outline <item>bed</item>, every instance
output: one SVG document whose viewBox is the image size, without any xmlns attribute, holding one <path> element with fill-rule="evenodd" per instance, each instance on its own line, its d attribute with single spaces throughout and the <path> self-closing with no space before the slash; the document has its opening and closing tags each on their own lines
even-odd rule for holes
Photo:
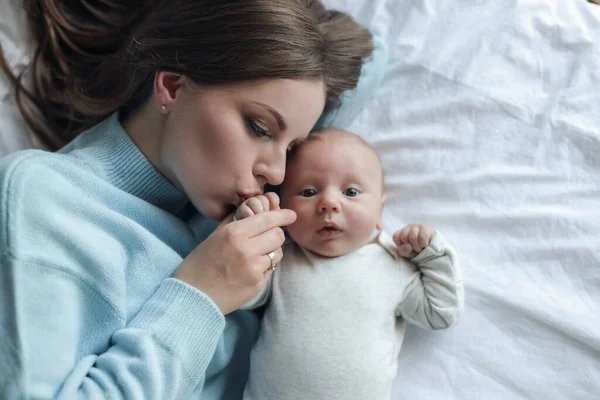
<svg viewBox="0 0 600 400">
<path fill-rule="evenodd" d="M 438 227 L 459 249 L 464 270 L 467 305 L 463 320 L 452 330 L 431 333 L 409 328 L 401 353 L 393 399 L 600 399 L 600 7 L 581 0 L 532 0 L 528 1 L 434 0 L 326 0 L 328 5 L 350 11 L 356 18 L 385 40 L 390 54 L 389 68 L 379 93 L 350 127 L 371 142 L 382 156 L 386 173 L 388 198 L 386 222 L 390 230 L 406 222 L 423 221 Z"/>
<path fill-rule="evenodd" d="M 376 96 L 349 127 L 373 144 L 384 162 L 388 200 L 385 209 L 386 229 L 391 231 L 405 223 L 421 220 L 442 230 L 460 252 L 466 288 L 466 310 L 462 321 L 450 330 L 430 333 L 409 327 L 402 350 L 392 399 L 543 399 L 586 400 L 600 398 L 600 7 L 581 0 L 452 0 L 325 0 L 326 5 L 348 11 L 387 43 L 390 61 L 384 81 Z M 0 85 L 0 155 L 26 146 L 23 127 L 10 93 Z M 3 0 L 0 39 L 13 43 L 7 52 L 12 63 L 17 69 L 27 64 L 27 44 L 15 6 Z"/>
</svg>

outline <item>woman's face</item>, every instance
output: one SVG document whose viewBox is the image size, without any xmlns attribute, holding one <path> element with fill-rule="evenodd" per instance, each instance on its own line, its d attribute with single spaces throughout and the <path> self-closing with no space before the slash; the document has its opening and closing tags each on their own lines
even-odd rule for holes
<svg viewBox="0 0 600 400">
<path fill-rule="evenodd" d="M 299 80 L 273 79 L 249 83 L 206 88 L 194 86 L 187 82 L 180 86 L 168 107 L 169 113 L 165 118 L 159 156 L 163 172 L 176 186 L 185 192 L 198 210 L 209 218 L 222 219 L 246 198 L 262 193 L 265 183 L 276 185 L 282 183 L 285 173 L 286 153 L 289 148 L 307 136 L 323 111 L 325 102 L 325 87 L 322 80 Z"/>
</svg>

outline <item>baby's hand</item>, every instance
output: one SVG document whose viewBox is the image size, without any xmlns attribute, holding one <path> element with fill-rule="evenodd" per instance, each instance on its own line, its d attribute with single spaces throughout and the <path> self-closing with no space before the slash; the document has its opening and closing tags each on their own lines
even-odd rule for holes
<svg viewBox="0 0 600 400">
<path fill-rule="evenodd" d="M 436 234 L 436 230 L 429 226 L 422 224 L 410 224 L 393 234 L 393 239 L 398 248 L 398 251 L 401 256 L 405 258 L 413 258 L 429 245 Z"/>
<path fill-rule="evenodd" d="M 234 217 L 234 221 L 239 220 L 268 211 L 271 211 L 279 209 L 280 200 L 277 194 L 272 192 L 269 192 L 262 195 L 255 196 L 245 200 L 238 208 Z"/>
</svg>

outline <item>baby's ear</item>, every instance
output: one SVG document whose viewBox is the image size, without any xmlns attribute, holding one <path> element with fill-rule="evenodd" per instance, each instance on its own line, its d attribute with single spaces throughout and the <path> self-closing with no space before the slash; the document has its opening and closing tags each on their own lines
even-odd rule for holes
<svg viewBox="0 0 600 400">
<path fill-rule="evenodd" d="M 378 216 L 378 220 L 376 224 L 376 228 L 379 230 L 383 230 L 382 216 L 385 204 L 386 198 L 386 196 L 382 194 L 380 211 Z"/>
</svg>

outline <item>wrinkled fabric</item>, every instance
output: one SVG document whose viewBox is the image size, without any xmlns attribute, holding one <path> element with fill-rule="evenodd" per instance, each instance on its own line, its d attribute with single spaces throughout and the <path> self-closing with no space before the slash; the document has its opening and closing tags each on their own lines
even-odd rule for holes
<svg viewBox="0 0 600 400">
<path fill-rule="evenodd" d="M 466 296 L 466 311 L 459 325 L 443 332 L 427 333 L 409 327 L 401 353 L 393 399 L 559 399 L 588 400 L 600 393 L 600 193 L 600 7 L 581 0 L 514 0 L 493 2 L 478 0 L 323 0 L 327 5 L 347 10 L 385 42 L 389 54 L 388 69 L 378 93 L 350 127 L 371 142 L 383 158 L 388 194 L 385 213 L 387 229 L 394 230 L 408 222 L 423 221 L 443 231 L 459 252 L 464 272 Z M 0 96 L 0 154 L 21 144 L 6 144 L 20 120 L 10 97 Z M 15 18 L 2 18 L 0 37 L 4 47 L 6 30 L 24 29 Z M 1 0 L 3 17 L 16 7 L 11 0 Z"/>
<path fill-rule="evenodd" d="M 390 232 L 408 222 L 423 221 L 441 230 L 455 246 L 463 265 L 466 303 L 463 319 L 454 327 L 443 332 L 427 333 L 409 326 L 402 349 L 393 399 L 461 400 L 552 399 L 586 400 L 596 398 L 600 392 L 600 66 L 600 7 L 581 0 L 517 0 L 492 2 L 480 0 L 325 0 L 326 4 L 348 10 L 386 42 L 390 61 L 380 91 L 350 127 L 371 142 L 384 160 L 387 188 L 385 219 Z"/>
</svg>

